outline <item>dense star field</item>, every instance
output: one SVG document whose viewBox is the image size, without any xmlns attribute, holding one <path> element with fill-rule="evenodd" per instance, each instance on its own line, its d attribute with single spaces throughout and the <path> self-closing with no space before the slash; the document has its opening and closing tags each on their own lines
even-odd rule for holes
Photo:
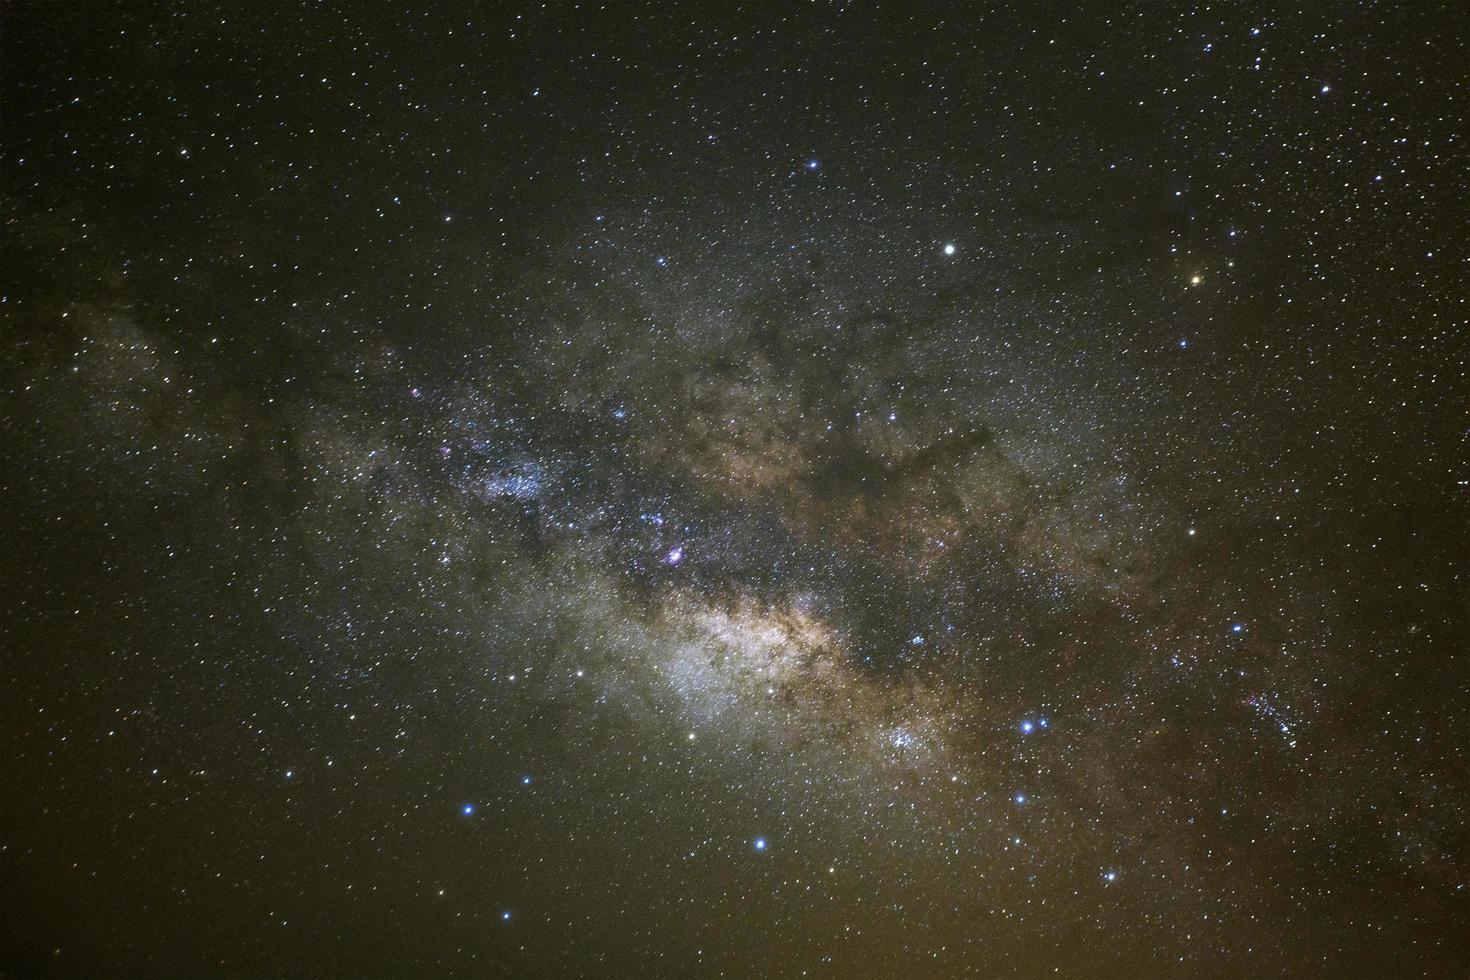
<svg viewBox="0 0 1470 980">
<path fill-rule="evenodd" d="M 1465 4 L 908 4 L 166 5 L 12 2 L 0 10 L 3 206 L 0 635 L 0 976 L 1002 977 L 1465 977 L 1470 970 L 1470 354 L 1470 68 Z"/>
</svg>

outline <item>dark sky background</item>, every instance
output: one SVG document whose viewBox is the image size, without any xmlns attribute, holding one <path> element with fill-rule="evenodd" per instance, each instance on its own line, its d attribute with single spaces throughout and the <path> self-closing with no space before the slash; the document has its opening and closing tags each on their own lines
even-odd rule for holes
<svg viewBox="0 0 1470 980">
<path fill-rule="evenodd" d="M 734 4 L 10 4 L 0 10 L 0 337 L 0 736 L 0 976 L 1464 977 L 1470 969 L 1470 514 L 1469 8 L 1460 3 Z"/>
</svg>

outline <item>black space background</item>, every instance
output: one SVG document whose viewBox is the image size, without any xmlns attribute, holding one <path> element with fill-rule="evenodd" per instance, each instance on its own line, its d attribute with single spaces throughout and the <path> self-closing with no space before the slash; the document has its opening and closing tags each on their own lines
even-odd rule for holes
<svg viewBox="0 0 1470 980">
<path fill-rule="evenodd" d="M 4 738 L 0 958 L 5 975 L 1464 976 L 1470 956 L 1467 434 L 1467 11 L 1458 3 L 872 5 L 714 4 L 385 5 L 6 3 L 0 10 L 0 165 L 3 169 L 0 730 Z M 798 607 L 837 639 L 840 681 L 789 680 L 780 726 L 737 692 L 723 714 L 664 686 L 676 641 L 721 610 L 751 632 Z M 936 755 L 874 756 L 903 716 Z M 550 683 L 585 665 L 596 693 Z M 1046 715 L 1044 739 L 1018 739 L 1016 724 Z M 952 532 L 947 558 L 922 550 Z"/>
</svg>

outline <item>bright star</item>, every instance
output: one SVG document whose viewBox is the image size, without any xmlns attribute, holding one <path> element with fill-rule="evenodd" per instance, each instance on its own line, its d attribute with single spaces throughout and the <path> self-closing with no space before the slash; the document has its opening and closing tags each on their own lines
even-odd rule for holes
<svg viewBox="0 0 1470 980">
<path fill-rule="evenodd" d="M 763 837 L 756 837 L 753 842 L 753 846 L 756 851 L 761 852 L 765 851 L 767 848 L 767 840 Z"/>
<path fill-rule="evenodd" d="M 947 256 L 953 256 L 956 252 L 956 247 L 954 244 L 950 243 L 943 246 L 943 253 Z"/>
<path fill-rule="evenodd" d="M 475 808 L 473 804 L 466 803 L 462 806 L 461 811 L 464 816 L 472 816 L 475 812 Z"/>
</svg>

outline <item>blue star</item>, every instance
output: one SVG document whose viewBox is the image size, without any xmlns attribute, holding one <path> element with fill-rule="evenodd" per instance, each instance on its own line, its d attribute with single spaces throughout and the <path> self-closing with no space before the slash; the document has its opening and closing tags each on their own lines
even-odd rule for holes
<svg viewBox="0 0 1470 980">
<path fill-rule="evenodd" d="M 526 774 L 521 777 L 521 781 L 522 785 L 529 786 L 532 782 L 532 777 L 530 774 Z"/>
<path fill-rule="evenodd" d="M 509 921 L 511 918 L 511 912 L 508 910 L 506 910 L 501 913 L 501 919 L 504 921 Z"/>
<path fill-rule="evenodd" d="M 464 816 L 473 816 L 477 810 L 473 804 L 467 803 L 462 805 L 461 812 Z"/>
<path fill-rule="evenodd" d="M 814 171 L 820 169 L 820 161 L 814 158 L 808 160 L 805 165 L 807 170 Z"/>
<path fill-rule="evenodd" d="M 1013 798 L 1014 803 L 1018 805 L 1025 805 L 1028 801 L 1027 795 L 1023 793 L 1016 793 Z"/>
<path fill-rule="evenodd" d="M 1029 734 L 1033 732 L 1036 726 L 1031 720 L 1024 720 L 1019 724 L 1020 731 L 1024 734 Z"/>
<path fill-rule="evenodd" d="M 767 849 L 768 843 L 766 838 L 762 837 L 756 837 L 753 842 L 753 848 L 759 852 L 763 852 Z"/>
</svg>

